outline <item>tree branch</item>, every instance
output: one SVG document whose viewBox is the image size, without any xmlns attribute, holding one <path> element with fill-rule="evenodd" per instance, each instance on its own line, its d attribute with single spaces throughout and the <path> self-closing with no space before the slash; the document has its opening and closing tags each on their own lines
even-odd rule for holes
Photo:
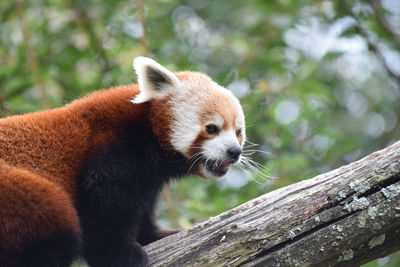
<svg viewBox="0 0 400 267">
<path fill-rule="evenodd" d="M 389 75 L 390 76 L 395 79 L 397 83 L 400 83 L 400 75 L 399 75 L 390 68 L 386 61 L 386 59 L 381 50 L 375 42 L 371 40 L 371 39 L 367 31 L 357 22 L 356 27 L 355 25 L 356 28 L 367 43 L 369 48 L 382 63 L 384 67 Z"/>
<path fill-rule="evenodd" d="M 209 218 L 187 230 L 155 242 L 145 247 L 150 257 L 150 266 L 214 266 L 355 266 L 386 255 L 400 249 L 400 141 L 390 147 L 372 154 L 363 159 L 314 178 L 273 191 L 213 218 Z"/>
<path fill-rule="evenodd" d="M 342 0 L 341 3 L 343 7 L 347 14 L 353 18 L 356 22 L 354 27 L 358 31 L 361 36 L 366 42 L 371 52 L 373 52 L 378 59 L 380 61 L 381 61 L 383 66 L 386 70 L 389 76 L 391 76 L 398 83 L 400 83 L 400 75 L 393 71 L 389 65 L 388 64 L 385 57 L 380 48 L 378 44 L 372 39 L 370 34 L 368 30 L 361 24 L 357 16 L 348 5 L 346 0 Z M 377 15 L 378 10 L 374 10 L 374 11 Z M 382 28 L 384 26 L 380 24 Z M 389 29 L 385 29 L 386 31 Z"/>
<path fill-rule="evenodd" d="M 399 33 L 394 30 L 390 25 L 390 24 L 385 18 L 383 14 L 382 14 L 384 9 L 381 4 L 380 0 L 370 0 L 371 4 L 373 7 L 373 11 L 375 15 L 377 21 L 383 30 L 393 38 L 398 43 L 400 43 L 400 37 Z"/>
</svg>

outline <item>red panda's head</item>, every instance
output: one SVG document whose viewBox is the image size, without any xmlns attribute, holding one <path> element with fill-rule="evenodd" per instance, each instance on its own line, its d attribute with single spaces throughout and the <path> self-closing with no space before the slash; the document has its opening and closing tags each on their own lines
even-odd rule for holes
<svg viewBox="0 0 400 267">
<path fill-rule="evenodd" d="M 137 73 L 140 92 L 131 102 L 136 103 L 151 102 L 151 116 L 153 131 L 165 148 L 172 149 L 181 153 L 189 160 L 194 172 L 205 178 L 214 179 L 223 176 L 231 165 L 240 161 L 245 138 L 245 123 L 242 108 L 237 98 L 228 90 L 220 86 L 204 74 L 195 72 L 185 72 L 173 73 L 150 58 L 139 57 L 134 60 L 133 65 Z"/>
</svg>

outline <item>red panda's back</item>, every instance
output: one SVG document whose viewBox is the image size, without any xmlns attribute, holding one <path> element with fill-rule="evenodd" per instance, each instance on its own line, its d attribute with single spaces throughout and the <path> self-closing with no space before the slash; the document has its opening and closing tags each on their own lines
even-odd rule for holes
<svg viewBox="0 0 400 267">
<path fill-rule="evenodd" d="M 67 191 L 72 191 L 71 177 L 75 176 L 87 152 L 88 146 L 88 126 L 82 121 L 70 114 L 68 110 L 64 108 L 58 109 L 20 116 L 16 116 L 0 120 L 0 158 L 12 166 L 30 171 L 50 180 L 58 183 L 67 189 Z"/>
<path fill-rule="evenodd" d="M 75 193 L 76 178 L 83 166 L 89 153 L 102 143 L 111 142 L 118 134 L 120 125 L 130 120 L 134 122 L 143 119 L 146 115 L 142 105 L 134 105 L 128 101 L 132 96 L 138 92 L 137 88 L 132 86 L 123 86 L 103 91 L 100 91 L 85 98 L 73 102 L 67 106 L 51 110 L 0 119 L 0 160 L 4 161 L 11 166 L 27 170 L 62 186 L 72 197 Z"/>
</svg>

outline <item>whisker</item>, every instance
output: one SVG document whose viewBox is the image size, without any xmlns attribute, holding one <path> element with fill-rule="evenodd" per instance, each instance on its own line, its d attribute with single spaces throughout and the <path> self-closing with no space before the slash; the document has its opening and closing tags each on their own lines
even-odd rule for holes
<svg viewBox="0 0 400 267">
<path fill-rule="evenodd" d="M 256 183 L 261 185 L 263 183 L 261 183 L 256 179 L 255 179 L 251 173 L 241 165 L 239 165 L 240 169 L 244 172 L 250 177 L 252 178 L 252 180 L 256 182 Z"/>
<path fill-rule="evenodd" d="M 254 144 L 249 144 L 244 146 L 245 149 L 249 147 L 255 147 L 260 145 Z"/>
<path fill-rule="evenodd" d="M 254 143 L 246 139 L 245 142 L 246 142 L 252 145 L 259 145 L 259 144 Z"/>
<path fill-rule="evenodd" d="M 271 152 L 267 151 L 253 149 L 251 150 L 245 150 L 245 152 L 255 152 L 269 154 L 273 154 Z"/>
<path fill-rule="evenodd" d="M 246 170 L 246 169 L 250 170 L 253 174 L 251 176 L 255 182 L 260 183 L 258 179 L 261 178 L 263 183 L 264 182 L 269 178 L 270 179 L 275 179 L 268 171 L 266 167 L 259 163 L 253 160 L 247 156 L 246 155 L 242 155 L 242 160 L 240 165 L 241 169 Z"/>
<path fill-rule="evenodd" d="M 194 159 L 190 166 L 186 174 L 187 175 L 192 169 L 196 163 L 198 161 L 202 159 L 203 157 L 204 159 L 204 155 L 203 155 L 199 153 L 194 154 L 197 155 L 195 154 L 199 155 L 198 157 Z"/>
</svg>

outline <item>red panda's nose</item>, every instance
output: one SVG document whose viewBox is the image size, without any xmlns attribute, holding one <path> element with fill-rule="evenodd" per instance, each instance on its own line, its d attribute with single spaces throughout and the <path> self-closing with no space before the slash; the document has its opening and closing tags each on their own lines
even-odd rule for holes
<svg viewBox="0 0 400 267">
<path fill-rule="evenodd" d="M 227 155 L 230 160 L 236 161 L 238 160 L 240 155 L 241 155 L 242 151 L 241 147 L 237 145 L 233 145 L 229 147 L 228 147 L 227 151 Z"/>
</svg>

